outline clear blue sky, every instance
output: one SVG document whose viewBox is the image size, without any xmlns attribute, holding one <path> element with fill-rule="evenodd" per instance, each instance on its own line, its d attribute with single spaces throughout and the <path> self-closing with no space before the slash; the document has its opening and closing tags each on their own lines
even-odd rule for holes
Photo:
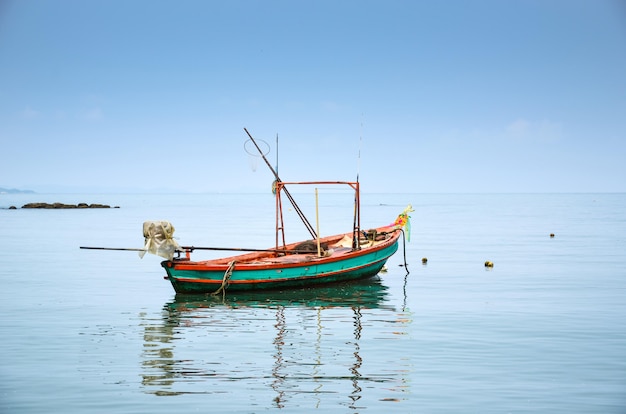
<svg viewBox="0 0 626 414">
<path fill-rule="evenodd" d="M 0 2 L 0 187 L 77 191 L 88 188 L 133 190 L 176 189 L 183 191 L 268 191 L 273 177 L 262 163 L 254 173 L 244 148 L 245 128 L 272 145 L 271 160 L 275 159 L 275 136 L 279 135 L 279 170 L 282 180 L 355 179 L 358 171 L 364 192 L 583 192 L 626 191 L 626 2 L 605 0 L 445 1 L 392 0 L 380 1 L 293 1 L 17 0 Z"/>
</svg>

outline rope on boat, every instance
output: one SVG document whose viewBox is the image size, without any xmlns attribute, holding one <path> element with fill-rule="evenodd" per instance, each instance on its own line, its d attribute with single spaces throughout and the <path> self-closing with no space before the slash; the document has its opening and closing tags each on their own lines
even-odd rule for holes
<svg viewBox="0 0 626 414">
<path fill-rule="evenodd" d="M 236 261 L 234 260 L 230 262 L 228 267 L 223 277 L 222 283 L 220 287 L 216 291 L 212 293 L 212 295 L 216 295 L 220 293 L 224 293 L 225 295 L 225 292 L 228 286 L 230 278 L 232 275 L 235 265 Z"/>
<path fill-rule="evenodd" d="M 400 228 L 399 230 L 402 232 L 403 240 L 403 250 L 404 262 L 404 266 L 407 272 L 407 276 L 409 274 L 408 265 L 406 259 L 406 244 L 405 233 L 404 229 Z"/>
</svg>

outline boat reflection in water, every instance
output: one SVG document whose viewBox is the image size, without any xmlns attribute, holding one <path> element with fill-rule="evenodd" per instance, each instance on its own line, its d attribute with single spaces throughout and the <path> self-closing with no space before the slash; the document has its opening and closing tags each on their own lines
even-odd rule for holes
<svg viewBox="0 0 626 414">
<path fill-rule="evenodd" d="M 361 355 L 362 333 L 370 326 L 376 335 L 382 335 L 381 326 L 400 319 L 394 307 L 387 305 L 387 288 L 376 278 L 358 282 L 311 289 L 208 296 L 177 295 L 174 300 L 165 305 L 160 318 L 152 319 L 147 315 L 141 316 L 144 327 L 143 382 L 144 392 L 161 395 L 200 394 L 230 394 L 234 397 L 229 408 L 233 410 L 243 397 L 247 405 L 238 408 L 260 407 L 313 406 L 335 399 L 337 403 L 353 408 L 362 395 L 362 381 L 397 383 L 398 379 L 379 375 L 364 377 L 360 371 L 364 362 Z"/>
</svg>

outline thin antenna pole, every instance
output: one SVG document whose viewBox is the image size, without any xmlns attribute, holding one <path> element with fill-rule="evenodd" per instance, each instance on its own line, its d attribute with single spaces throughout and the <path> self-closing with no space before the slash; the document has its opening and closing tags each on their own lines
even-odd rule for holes
<svg viewBox="0 0 626 414">
<path fill-rule="evenodd" d="M 360 228 L 360 196 L 357 191 L 355 194 L 354 206 L 353 229 L 353 239 L 352 248 L 356 250 L 360 249 L 360 234 L 359 236 Z M 359 139 L 359 144 L 357 162 L 357 170 L 356 181 L 358 187 L 360 170 L 361 155 L 362 133 L 363 126 L 363 122 L 361 119 L 361 129 Z"/>
<path fill-rule="evenodd" d="M 276 174 L 278 174 L 278 132 L 276 135 Z"/>
<path fill-rule="evenodd" d="M 361 120 L 359 140 L 358 156 L 357 163 L 357 183 L 359 180 L 360 167 L 361 159 L 361 154 L 362 138 L 363 124 L 363 120 Z M 363 118 L 363 113 L 362 116 Z"/>
</svg>

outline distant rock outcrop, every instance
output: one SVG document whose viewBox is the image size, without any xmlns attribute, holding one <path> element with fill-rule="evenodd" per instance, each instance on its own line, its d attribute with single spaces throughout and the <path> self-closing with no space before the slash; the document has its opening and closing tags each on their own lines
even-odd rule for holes
<svg viewBox="0 0 626 414">
<path fill-rule="evenodd" d="M 22 206 L 22 208 L 27 209 L 76 209 L 99 208 L 112 208 L 108 205 L 95 203 L 93 204 L 82 203 L 76 204 L 52 203 L 38 202 L 33 203 L 29 203 Z M 119 208 L 118 206 L 113 208 Z"/>
</svg>

